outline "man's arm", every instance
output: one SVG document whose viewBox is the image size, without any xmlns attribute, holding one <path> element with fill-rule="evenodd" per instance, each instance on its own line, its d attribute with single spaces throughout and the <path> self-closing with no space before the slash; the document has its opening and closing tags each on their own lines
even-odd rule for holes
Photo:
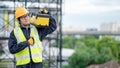
<svg viewBox="0 0 120 68">
<path fill-rule="evenodd" d="M 13 30 L 10 35 L 10 37 L 8 42 L 8 46 L 10 53 L 14 54 L 22 50 L 28 46 L 29 46 L 29 45 L 28 41 L 22 42 L 17 44 L 17 41 L 14 35 L 14 34 Z"/>
</svg>

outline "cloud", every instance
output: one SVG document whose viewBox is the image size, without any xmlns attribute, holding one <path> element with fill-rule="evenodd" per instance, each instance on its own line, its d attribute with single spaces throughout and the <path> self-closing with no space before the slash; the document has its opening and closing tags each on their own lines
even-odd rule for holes
<svg viewBox="0 0 120 68">
<path fill-rule="evenodd" d="M 93 14 L 97 13 L 106 12 L 120 10 L 120 5 L 118 4 L 119 2 L 119 0 L 108 0 L 110 1 L 101 0 L 97 1 L 99 0 L 73 0 L 75 1 L 71 0 L 65 0 L 65 6 L 64 4 L 65 11 L 64 9 L 65 14 L 84 14 L 95 13 Z"/>
</svg>

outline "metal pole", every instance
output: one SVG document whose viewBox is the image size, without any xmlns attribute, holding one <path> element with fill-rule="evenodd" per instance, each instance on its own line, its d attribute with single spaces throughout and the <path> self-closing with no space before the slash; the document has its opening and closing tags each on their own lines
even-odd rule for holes
<svg viewBox="0 0 120 68">
<path fill-rule="evenodd" d="M 60 8 L 61 6 L 60 11 L 60 21 L 59 25 L 60 29 L 60 68 L 62 68 L 62 0 L 60 0 Z"/>
<path fill-rule="evenodd" d="M 27 0 L 25 0 L 25 8 L 27 8 Z"/>
<path fill-rule="evenodd" d="M 48 68 L 51 68 L 51 56 L 50 58 L 51 54 L 51 50 L 50 47 L 51 49 L 51 44 L 50 39 L 48 39 L 49 45 L 49 59 Z"/>
<path fill-rule="evenodd" d="M 14 63 L 13 61 L 14 65 L 14 68 L 16 68 L 15 56 L 14 57 Z M 15 14 L 14 16 L 14 28 L 15 26 Z M 15 0 L 14 1 L 14 12 L 15 10 Z"/>
<path fill-rule="evenodd" d="M 15 26 L 15 15 L 13 12 L 14 16 L 14 28 Z M 14 11 L 15 13 L 15 0 L 14 1 Z"/>
</svg>

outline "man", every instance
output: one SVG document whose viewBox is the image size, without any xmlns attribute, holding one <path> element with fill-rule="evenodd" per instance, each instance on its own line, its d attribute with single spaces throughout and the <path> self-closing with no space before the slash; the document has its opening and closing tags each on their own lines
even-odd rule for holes
<svg viewBox="0 0 120 68">
<path fill-rule="evenodd" d="M 42 68 L 42 45 L 41 43 L 42 41 L 46 36 L 47 35 L 53 32 L 57 28 L 55 20 L 50 16 L 50 19 L 49 26 L 44 28 L 39 28 L 35 26 L 30 24 L 29 19 L 30 21 L 29 13 L 30 12 L 26 9 L 22 7 L 18 7 L 15 12 L 15 18 L 18 19 L 20 25 L 14 28 L 14 29 L 10 34 L 10 36 L 8 44 L 9 49 L 10 53 L 15 54 L 16 64 L 16 68 Z"/>
</svg>

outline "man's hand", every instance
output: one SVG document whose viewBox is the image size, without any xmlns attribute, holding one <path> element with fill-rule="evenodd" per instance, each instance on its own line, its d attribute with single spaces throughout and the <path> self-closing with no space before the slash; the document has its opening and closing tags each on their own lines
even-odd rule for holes
<svg viewBox="0 0 120 68">
<path fill-rule="evenodd" d="M 31 45 L 35 44 L 34 43 L 34 39 L 35 38 L 31 37 L 28 39 L 28 43 Z"/>
<path fill-rule="evenodd" d="M 44 14 L 48 14 L 50 12 L 48 10 L 44 9 L 39 9 L 38 12 Z"/>
<path fill-rule="evenodd" d="M 30 19 L 30 23 L 34 23 L 36 20 L 36 16 L 32 16 Z"/>
</svg>

